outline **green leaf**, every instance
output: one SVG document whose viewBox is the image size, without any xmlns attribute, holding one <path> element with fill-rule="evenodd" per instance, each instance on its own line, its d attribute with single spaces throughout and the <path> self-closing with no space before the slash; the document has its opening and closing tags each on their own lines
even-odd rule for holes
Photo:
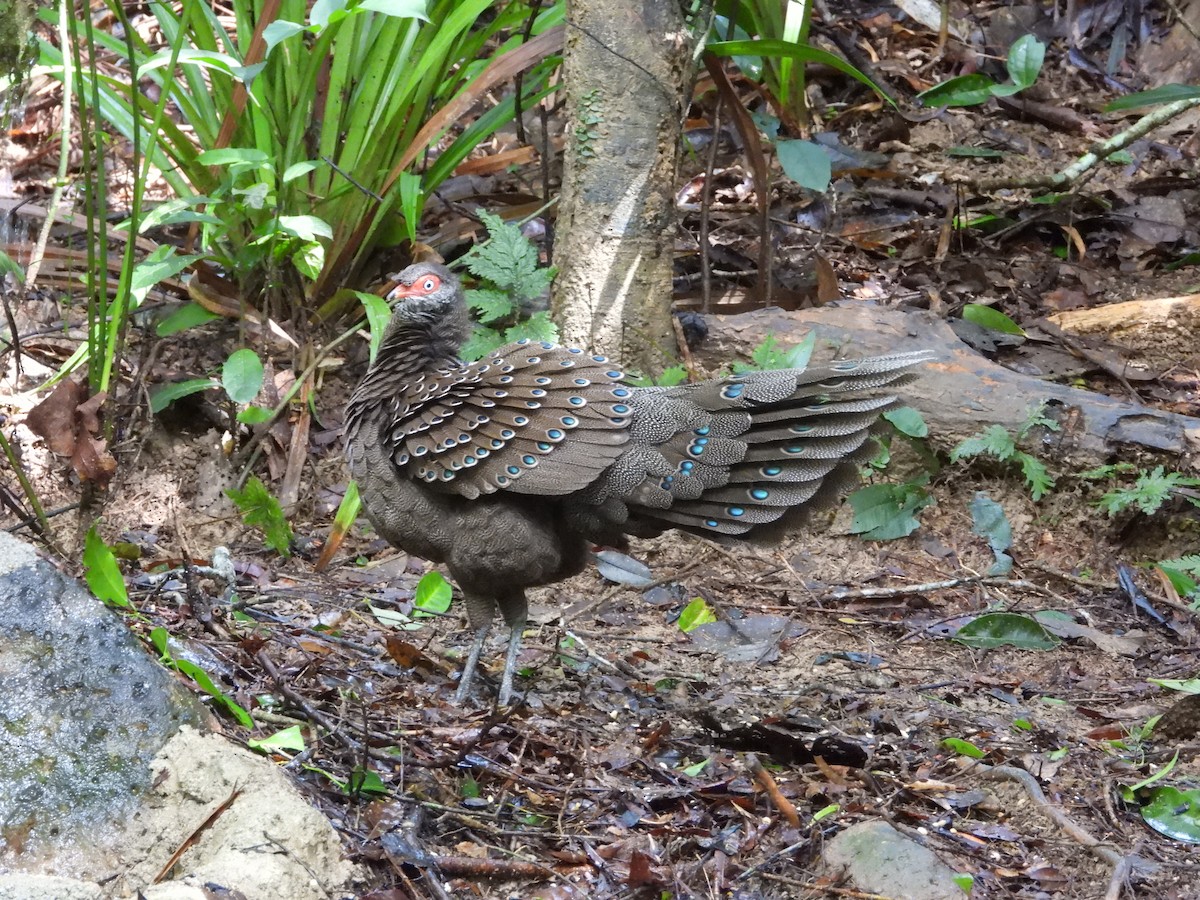
<svg viewBox="0 0 1200 900">
<path fill-rule="evenodd" d="M 1143 819 L 1151 828 L 1177 841 L 1195 844 L 1200 843 L 1200 790 L 1184 790 L 1171 786 L 1162 786 L 1151 790 L 1149 802 L 1140 809 Z"/>
<path fill-rule="evenodd" d="M 302 752 L 307 748 L 299 725 L 293 725 L 265 738 L 259 739 L 250 737 L 246 742 L 250 749 L 268 752 L 279 750 L 286 750 L 298 752 Z"/>
<path fill-rule="evenodd" d="M 947 738 L 942 741 L 943 746 L 962 756 L 966 756 L 973 759 L 983 759 L 987 754 L 971 742 L 957 738 Z"/>
<path fill-rule="evenodd" d="M 500 319 L 511 316 L 517 308 L 508 293 L 504 291 L 491 289 L 467 290 L 466 295 L 467 306 L 478 313 L 478 320 L 485 325 Z"/>
<path fill-rule="evenodd" d="M 554 275 L 554 269 L 540 269 L 537 249 L 521 232 L 519 228 L 484 210 L 480 210 L 480 217 L 488 229 L 489 238 L 485 243 L 474 246 L 463 258 L 468 270 L 506 292 L 516 301 L 537 298 L 547 289 Z"/>
<path fill-rule="evenodd" d="M 972 648 L 991 649 L 1006 645 L 1028 650 L 1047 650 L 1055 648 L 1059 642 L 1043 628 L 1041 624 L 1031 617 L 1009 613 L 990 613 L 978 617 L 958 630 L 954 639 Z"/>
<path fill-rule="evenodd" d="M 681 771 L 688 777 L 698 777 L 708 767 L 711 761 L 710 759 L 705 759 L 693 764 L 683 767 Z"/>
<path fill-rule="evenodd" d="M 94 523 L 88 531 L 85 538 L 85 545 L 82 559 L 85 569 L 85 580 L 93 594 L 101 601 L 111 606 L 127 608 L 131 607 L 126 588 L 119 566 L 111 550 L 98 533 L 97 527 Z"/>
<path fill-rule="evenodd" d="M 1196 678 L 1184 680 L 1172 679 L 1161 679 L 1149 678 L 1148 681 L 1170 690 L 1178 691 L 1190 694 L 1200 694 L 1200 678 Z"/>
<path fill-rule="evenodd" d="M 323 160 L 306 160 L 289 165 L 281 177 L 281 182 L 285 184 L 310 172 L 326 164 Z"/>
<path fill-rule="evenodd" d="M 908 437 L 921 439 L 928 436 L 928 427 L 919 411 L 909 406 L 903 406 L 883 413 L 883 418 L 895 427 L 897 431 Z"/>
<path fill-rule="evenodd" d="M 134 267 L 130 284 L 130 290 L 136 304 L 141 302 L 152 288 L 161 281 L 172 277 L 197 260 L 203 257 L 199 254 L 176 255 L 175 248 L 168 245 L 162 245 Z"/>
<path fill-rule="evenodd" d="M 284 516 L 279 502 L 256 476 L 251 476 L 242 490 L 230 489 L 225 492 L 238 508 L 245 523 L 250 526 L 259 528 L 265 535 L 267 545 L 283 556 L 289 556 L 292 532 Z"/>
<path fill-rule="evenodd" d="M 23 284 L 25 280 L 25 272 L 24 268 L 11 258 L 7 253 L 0 251 L 0 276 L 8 275 L 12 277 L 15 283 L 19 284 Z"/>
<path fill-rule="evenodd" d="M 1169 84 L 1152 89 L 1128 95 L 1109 102 L 1104 108 L 1105 112 L 1122 111 L 1147 106 L 1200 99 L 1200 86 L 1195 85 Z"/>
<path fill-rule="evenodd" d="M 305 31 L 305 27 L 298 23 L 282 20 L 276 20 L 267 25 L 263 32 L 263 38 L 266 44 L 266 51 L 264 58 L 268 58 L 275 46 L 293 35 Z"/>
<path fill-rule="evenodd" d="M 255 727 L 253 720 L 245 710 L 215 684 L 206 671 L 196 664 L 184 659 L 174 659 L 171 664 L 176 669 L 194 681 L 202 690 L 213 698 L 217 705 L 222 707 L 228 712 L 244 727 L 251 729 Z"/>
<path fill-rule="evenodd" d="M 364 0 L 359 4 L 359 8 L 378 12 L 397 17 L 408 18 L 415 18 L 425 21 L 429 21 L 426 0 Z"/>
<path fill-rule="evenodd" d="M 686 366 L 679 364 L 664 369 L 654 381 L 657 386 L 666 387 L 671 387 L 686 383 L 688 376 L 688 372 Z"/>
<path fill-rule="evenodd" d="M 966 304 L 962 311 L 962 318 L 973 323 L 985 328 L 1004 333 L 1025 336 L 1024 331 L 1009 317 L 1003 313 L 991 307 L 977 304 Z"/>
<path fill-rule="evenodd" d="M 1017 451 L 1013 437 L 1001 425 L 993 424 L 979 434 L 963 440 L 951 453 L 950 458 L 953 463 L 962 459 L 985 455 L 991 456 L 1001 461 L 1009 460 Z"/>
<path fill-rule="evenodd" d="M 799 344 L 789 347 L 780 343 L 774 334 L 768 334 L 761 343 L 752 350 L 751 357 L 754 365 L 750 366 L 735 364 L 733 368 L 735 374 L 742 374 L 749 371 L 803 368 L 807 365 L 815 345 L 816 332 L 811 330 Z"/>
<path fill-rule="evenodd" d="M 1012 569 L 1013 561 L 1007 552 L 1011 548 L 1012 540 L 1011 526 L 1001 505 L 982 492 L 977 492 L 970 505 L 974 533 L 987 539 L 996 561 L 986 574 L 990 576 L 1000 576 L 1008 574 Z"/>
<path fill-rule="evenodd" d="M 866 486 L 852 493 L 848 499 L 855 514 L 850 531 L 869 540 L 891 540 L 907 536 L 917 529 L 920 524 L 915 514 L 935 501 L 921 485 L 909 484 L 879 484 Z"/>
<path fill-rule="evenodd" d="M 198 154 L 197 161 L 208 166 L 239 165 L 257 167 L 270 163 L 270 158 L 265 151 L 254 148 L 234 148 L 230 147 L 204 151 Z"/>
<path fill-rule="evenodd" d="M 160 337 L 166 337 L 182 331 L 220 318 L 220 316 L 193 302 L 189 302 L 162 319 L 156 324 L 156 334 Z"/>
<path fill-rule="evenodd" d="M 877 93 L 880 97 L 893 106 L 896 105 L 869 77 L 839 56 L 810 45 L 770 38 L 708 42 L 704 50 L 720 57 L 785 57 L 801 62 L 825 65 L 853 78 Z"/>
<path fill-rule="evenodd" d="M 503 334 L 485 326 L 477 326 L 467 340 L 460 349 L 459 354 L 463 360 L 472 361 L 479 359 L 507 343 Z"/>
<path fill-rule="evenodd" d="M 1039 501 L 1053 489 L 1056 483 L 1054 478 L 1050 476 L 1045 466 L 1041 461 L 1026 453 L 1019 451 L 1014 455 L 1031 490 L 1032 500 Z"/>
<path fill-rule="evenodd" d="M 352 479 L 348 484 L 346 491 L 335 515 L 334 524 L 342 533 L 348 532 L 358 515 L 361 505 L 359 490 L 356 481 Z"/>
<path fill-rule="evenodd" d="M 406 235 L 411 243 L 417 241 L 416 232 L 425 198 L 421 177 L 412 172 L 402 172 L 398 182 L 400 198 L 401 213 L 403 217 Z"/>
<path fill-rule="evenodd" d="M 311 280 L 317 280 L 324 266 L 325 260 L 325 247 L 317 241 L 306 241 L 292 255 L 292 262 L 298 272 Z"/>
<path fill-rule="evenodd" d="M 250 426 L 257 425 L 270 420 L 273 415 L 273 411 L 259 406 L 250 405 L 238 413 L 236 418 L 239 422 Z"/>
<path fill-rule="evenodd" d="M 379 797 L 387 795 L 390 791 L 376 772 L 364 769 L 360 766 L 355 766 L 352 770 L 350 776 L 345 785 L 345 791 L 352 796 L 362 795 Z"/>
<path fill-rule="evenodd" d="M 840 804 L 832 803 L 827 805 L 813 814 L 812 819 L 814 823 L 818 822 L 840 811 Z"/>
<path fill-rule="evenodd" d="M 1009 75 L 1017 90 L 1022 90 L 1031 86 L 1035 83 L 1042 67 L 1046 49 L 1044 44 L 1032 34 L 1026 34 L 1015 41 L 1010 47 L 1006 64 Z"/>
<path fill-rule="evenodd" d="M 223 224 L 223 220 L 212 214 L 198 211 L 194 207 L 201 204 L 213 202 L 213 198 L 202 196 L 179 198 L 166 201 L 155 207 L 143 216 L 138 225 L 138 233 L 143 234 L 155 228 L 171 225 L 188 224 L 195 222 L 218 225 Z M 130 226 L 130 219 L 116 225 L 118 229 L 125 230 Z"/>
<path fill-rule="evenodd" d="M 917 98 L 925 107 L 958 107 L 982 104 L 992 98 L 992 89 L 997 84 L 990 78 L 977 72 L 949 79 L 918 94 Z"/>
<path fill-rule="evenodd" d="M 679 628 L 686 633 L 694 630 L 701 625 L 716 621 L 716 615 L 709 605 L 700 597 L 696 597 L 683 609 L 678 620 Z"/>
<path fill-rule="evenodd" d="M 452 589 L 450 585 L 442 575 L 434 570 L 425 574 L 418 583 L 414 596 L 414 617 L 445 614 L 449 610 L 452 596 Z"/>
<path fill-rule="evenodd" d="M 333 233 L 328 223 L 318 217 L 310 215 L 280 215 L 277 220 L 279 229 L 283 232 L 306 241 L 316 241 L 316 238 L 321 237 L 332 239 Z"/>
<path fill-rule="evenodd" d="M 217 383 L 209 379 L 195 379 L 156 386 L 150 390 L 151 411 L 155 414 L 160 413 L 176 400 L 198 392 L 219 387 Z"/>
<path fill-rule="evenodd" d="M 222 377 L 222 384 L 233 403 L 245 404 L 251 402 L 258 394 L 263 384 L 264 372 L 262 362 L 254 351 L 244 347 L 230 355 L 223 366 Z"/>
<path fill-rule="evenodd" d="M 370 360 L 373 362 L 377 354 L 384 332 L 392 314 L 391 306 L 384 298 L 372 293 L 355 291 L 354 294 L 362 304 L 367 317 L 370 340 Z"/>
<path fill-rule="evenodd" d="M 832 170 L 830 155 L 826 148 L 812 141 L 797 140 L 777 141 L 776 148 L 780 164 L 785 174 L 800 186 L 819 193 L 824 193 L 828 188 L 831 180 Z"/>
<path fill-rule="evenodd" d="M 1200 595 L 1200 585 L 1194 577 L 1182 570 L 1171 566 L 1165 563 L 1160 563 L 1156 567 L 1168 580 L 1173 588 L 1181 597 L 1189 599 Z"/>
</svg>

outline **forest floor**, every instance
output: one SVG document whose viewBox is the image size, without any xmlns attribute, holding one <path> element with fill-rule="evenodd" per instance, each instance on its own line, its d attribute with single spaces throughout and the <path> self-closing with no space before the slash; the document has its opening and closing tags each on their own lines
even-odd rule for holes
<svg viewBox="0 0 1200 900">
<path fill-rule="evenodd" d="M 139 631 L 160 624 L 260 725 L 253 734 L 218 715 L 219 726 L 236 741 L 303 725 L 307 749 L 278 757 L 345 837 L 347 854 L 371 871 L 368 897 L 861 897 L 821 864 L 826 841 L 855 822 L 883 819 L 929 846 L 950 869 L 974 876 L 974 897 L 1200 897 L 1200 867 L 1191 844 L 1151 829 L 1123 792 L 1175 760 L 1168 781 L 1187 791 L 1200 785 L 1200 713 L 1185 701 L 1154 731 L 1146 724 L 1185 697 L 1150 679 L 1194 679 L 1200 671 L 1197 615 L 1149 569 L 1127 567 L 1196 553 L 1200 520 L 1185 496 L 1150 517 L 1134 510 L 1111 517 L 1094 505 L 1107 486 L 1083 482 L 1045 460 L 1060 486 L 1036 503 L 1016 470 L 958 463 L 931 475 L 933 501 L 910 536 L 880 543 L 850 535 L 850 508 L 812 515 L 808 528 L 773 546 L 719 545 L 676 533 L 633 545 L 660 583 L 646 589 L 611 585 L 594 570 L 534 593 L 514 708 L 492 709 L 488 685 L 463 707 L 453 703 L 454 676 L 470 637 L 458 600 L 442 621 L 413 614 L 413 590 L 427 567 L 357 527 L 326 572 L 311 565 L 348 483 L 339 440 L 344 402 L 365 367 L 365 340 L 328 365 L 314 385 L 304 476 L 287 515 L 297 537 L 292 557 L 274 555 L 223 495 L 240 474 L 229 459 L 228 410 L 198 395 L 154 418 L 138 396 L 120 396 L 115 476 L 107 489 L 52 520 L 71 567 L 96 516 L 105 539 L 139 546 L 141 558 L 126 565 Z M 976 191 L 984 179 L 1032 177 L 1060 170 L 1087 150 L 1107 119 L 1066 99 L 1096 91 L 1095 77 L 1061 63 L 1048 68 L 1038 86 L 1044 107 L 1070 111 L 1078 128 L 991 105 L 949 110 L 916 123 L 878 106 L 828 123 L 863 160 L 836 177 L 838 206 L 777 187 L 776 218 L 818 221 L 819 250 L 812 230 L 780 230 L 777 302 L 813 306 L 825 267 L 849 302 L 918 305 L 955 316 L 964 302 L 992 305 L 1024 325 L 1052 312 L 1196 292 L 1196 268 L 1167 269 L 1180 247 L 1197 245 L 1195 158 L 1178 154 L 1175 125 L 1132 148 L 1133 160 L 1102 165 L 1084 191 L 1035 207 L 1026 191 Z M 20 427 L 36 386 L 58 367 L 81 317 L 69 293 L 48 291 L 13 301 L 21 332 L 44 331 L 22 342 L 23 379 L 17 385 L 10 352 L 0 389 L 34 487 L 48 509 L 82 502 L 71 468 Z M 151 355 L 152 329 L 132 333 L 128 359 L 154 361 L 147 383 L 215 372 L 240 339 L 236 325 L 213 323 L 172 338 Z M 973 648 L 953 639 L 959 627 L 988 612 L 1042 613 L 1061 611 L 1076 629 L 1049 649 Z M 737 186 L 748 177 L 730 148 L 716 199 L 721 271 L 751 270 L 757 255 L 756 213 Z M 148 588 L 143 574 L 186 557 L 206 562 L 218 545 L 231 548 L 239 575 L 234 608 L 213 604 L 220 586 Z M 1198 357 L 1193 354 L 1134 386 L 1139 403 L 1195 416 Z M 973 527 L 970 504 L 980 491 L 1001 504 L 1012 527 L 1012 574 L 984 579 L 996 557 Z M 296 416 L 264 440 L 263 481 L 279 485 Z M 1083 362 L 1070 376 L 1086 387 L 1128 394 L 1117 378 Z M 998 232 L 945 231 L 951 212 L 1002 218 Z M 678 614 L 696 596 L 705 599 L 718 621 L 685 633 Z M 300 367 L 280 352 L 267 373 L 280 394 Z M 680 297 L 694 300 L 696 260 L 682 254 Z M 1020 368 L 1022 347 L 990 348 L 989 355 Z M 38 169 L 18 166 L 18 191 L 36 190 Z M 999 151 L 995 158 L 947 156 L 960 145 Z M 378 777 L 357 794 L 344 787 L 364 769 Z M 1119 583 L 1127 576 L 1149 597 L 1139 605 Z M 951 449 L 933 433 L 928 443 L 944 460 Z M 1032 772 L 1044 798 L 1011 772 Z M 684 212 L 684 234 L 695 235 L 696 213 Z M 453 214 L 448 207 L 427 224 L 431 232 Z M 728 278 L 728 296 L 754 294 Z M 1181 459 L 1156 461 L 1194 475 Z M 501 657 L 499 626 L 488 668 Z M 681 176 L 681 200 L 696 177 Z M 503 193 L 502 175 L 485 192 Z"/>
</svg>

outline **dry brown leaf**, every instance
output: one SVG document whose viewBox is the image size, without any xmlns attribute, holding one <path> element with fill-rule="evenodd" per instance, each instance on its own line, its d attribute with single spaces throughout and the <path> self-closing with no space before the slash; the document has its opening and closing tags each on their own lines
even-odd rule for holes
<svg viewBox="0 0 1200 900">
<path fill-rule="evenodd" d="M 67 380 L 60 383 L 48 397 L 30 411 L 26 423 L 32 432 L 43 438 L 51 451 L 60 456 L 70 457 L 73 468 L 81 479 L 92 481 L 102 486 L 106 485 L 116 471 L 116 460 L 107 452 L 107 442 L 98 436 L 102 428 L 98 413 L 107 395 L 102 391 L 88 399 L 86 389 L 82 384 Z"/>
</svg>

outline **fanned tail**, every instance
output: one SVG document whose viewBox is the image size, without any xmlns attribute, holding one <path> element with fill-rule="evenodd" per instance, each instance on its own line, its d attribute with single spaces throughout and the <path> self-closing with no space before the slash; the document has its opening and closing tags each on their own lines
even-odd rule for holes
<svg viewBox="0 0 1200 900">
<path fill-rule="evenodd" d="M 646 389 L 635 392 L 630 430 L 632 448 L 605 473 L 604 482 L 593 490 L 592 503 L 606 503 L 606 515 L 628 516 L 625 529 L 641 535 L 674 527 L 715 535 L 741 535 L 758 526 L 777 521 L 790 510 L 810 502 L 865 451 L 870 432 L 881 414 L 899 403 L 890 390 L 911 377 L 914 368 L 933 357 L 928 351 L 831 362 L 802 369 L 758 372 L 671 389 Z"/>
</svg>

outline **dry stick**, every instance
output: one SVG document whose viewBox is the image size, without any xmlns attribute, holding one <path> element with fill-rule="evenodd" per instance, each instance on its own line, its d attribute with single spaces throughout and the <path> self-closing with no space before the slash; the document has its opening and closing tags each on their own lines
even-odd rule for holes
<svg viewBox="0 0 1200 900">
<path fill-rule="evenodd" d="M 566 629 L 565 634 L 574 641 L 591 657 L 604 667 L 612 671 L 631 678 L 638 678 L 639 674 L 636 669 L 617 657 L 615 662 L 608 659 L 591 648 L 579 633 Z"/>
<path fill-rule="evenodd" d="M 746 760 L 747 766 L 764 789 L 771 801 L 786 819 L 792 828 L 800 828 L 800 819 L 794 805 L 783 795 L 773 777 L 765 768 L 754 753 L 746 753 Z"/>
<path fill-rule="evenodd" d="M 705 175 L 702 187 L 700 207 L 699 241 L 701 273 L 702 312 L 707 315 L 711 313 L 711 297 L 712 293 L 711 274 L 711 260 L 709 244 L 712 185 L 721 125 L 721 115 L 724 102 L 722 94 L 718 92 L 712 123 L 712 132 L 705 165 Z M 730 23 L 732 29 L 733 20 L 731 16 Z"/>
<path fill-rule="evenodd" d="M 761 218 L 761 228 L 759 262 L 759 278 L 762 289 L 762 299 L 765 305 L 770 306 L 772 257 L 770 239 L 769 174 L 758 131 L 736 94 L 718 58 L 706 51 L 702 59 L 725 105 L 729 110 L 743 143 L 744 152 L 754 175 L 755 188 L 758 195 Z"/>
<path fill-rule="evenodd" d="M 186 851 L 196 843 L 202 833 L 208 829 L 236 800 L 241 795 L 242 790 L 235 786 L 228 797 L 186 838 L 175 851 L 153 880 L 152 884 L 158 884 L 164 879 Z"/>
<path fill-rule="evenodd" d="M 1170 102 L 1161 106 L 1144 116 L 1127 129 L 1101 142 L 1069 166 L 1057 173 L 1025 179 L 949 179 L 950 181 L 964 184 L 979 192 L 984 193 L 1003 189 L 1040 188 L 1059 189 L 1069 187 L 1110 155 L 1126 147 L 1164 123 L 1199 105 L 1200 97 Z"/>
<path fill-rule="evenodd" d="M 514 119 L 517 139 L 520 144 L 528 144 L 524 126 L 521 100 L 523 89 L 523 77 L 524 69 L 514 76 Z M 543 0 L 533 0 L 522 36 L 522 43 L 528 43 L 531 38 L 533 28 Z"/>
<path fill-rule="evenodd" d="M 991 766 L 973 761 L 964 771 L 978 771 L 986 780 L 1013 781 L 1021 785 L 1029 797 L 1043 813 L 1048 818 L 1071 838 L 1088 849 L 1095 856 L 1119 870 L 1123 867 L 1127 869 L 1133 865 L 1131 859 L 1099 841 L 1049 801 L 1034 776 L 1024 769 L 1008 766 Z"/>
</svg>

